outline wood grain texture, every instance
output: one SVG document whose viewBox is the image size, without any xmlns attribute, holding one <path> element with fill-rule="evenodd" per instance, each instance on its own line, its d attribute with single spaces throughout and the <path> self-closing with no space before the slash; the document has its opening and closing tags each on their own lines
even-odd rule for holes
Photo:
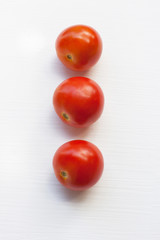
<svg viewBox="0 0 160 240">
<path fill-rule="evenodd" d="M 45 1 L 30 0 L 20 1 L 1 0 L 0 17 L 0 63 L 1 67 L 0 74 L 0 239 L 5 240 L 73 240 L 160 240 L 160 102 L 160 2 L 156 0 L 115 0 L 109 1 L 99 0 L 85 1 L 61 0 L 55 1 L 51 0 Z M 81 23 L 93 26 L 101 34 L 103 41 L 103 53 L 101 59 L 97 65 L 83 75 L 97 81 L 103 89 L 105 96 L 105 107 L 103 115 L 98 122 L 87 129 L 75 129 L 65 126 L 59 120 L 52 107 L 52 96 L 55 89 L 62 80 L 77 75 L 77 73 L 65 69 L 57 59 L 54 48 L 54 43 L 58 33 L 66 27 L 76 23 Z M 91 141 L 99 147 L 104 155 L 105 165 L 103 177 L 97 185 L 88 191 L 81 193 L 72 192 L 64 189 L 55 179 L 52 168 L 52 158 L 57 148 L 62 144 L 72 139 L 83 139 Z"/>
</svg>

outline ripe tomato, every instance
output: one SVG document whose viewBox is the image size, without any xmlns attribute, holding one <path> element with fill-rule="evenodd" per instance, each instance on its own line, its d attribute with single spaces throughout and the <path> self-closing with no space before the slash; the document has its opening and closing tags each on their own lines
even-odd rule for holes
<svg viewBox="0 0 160 240">
<path fill-rule="evenodd" d="M 82 77 L 72 77 L 62 82 L 56 89 L 53 96 L 53 104 L 56 112 L 61 119 L 67 124 L 71 126 L 78 127 L 86 127 L 95 122 L 100 116 L 103 110 L 104 102 L 104 96 L 102 91 L 98 84 L 92 80 L 88 78 Z"/>
<path fill-rule="evenodd" d="M 89 142 L 81 140 L 76 140 L 65 143 L 61 146 L 56 152 L 53 159 L 53 166 L 55 174 L 60 183 L 66 187 L 71 189 L 74 190 L 84 190 L 91 187 L 92 186 L 99 180 L 102 174 L 104 165 L 103 158 L 103 157 L 99 149 L 93 144 Z"/>
<path fill-rule="evenodd" d="M 68 28 L 61 32 L 56 41 L 56 49 L 57 55 L 58 57 L 65 66 L 73 70 L 78 71 L 82 71 L 87 70 L 95 64 L 99 59 L 101 55 L 102 51 L 102 41 L 99 34 L 92 28 L 88 26 L 82 25 L 76 25 Z"/>
</svg>

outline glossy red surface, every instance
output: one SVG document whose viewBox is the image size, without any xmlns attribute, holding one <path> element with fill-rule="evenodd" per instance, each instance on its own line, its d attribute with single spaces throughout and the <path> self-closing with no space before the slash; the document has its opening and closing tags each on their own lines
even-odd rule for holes
<svg viewBox="0 0 160 240">
<path fill-rule="evenodd" d="M 56 152 L 53 159 L 53 166 L 55 174 L 60 183 L 66 187 L 71 189 L 74 190 L 84 190 L 89 188 L 95 184 L 100 178 L 102 174 L 104 165 L 103 158 L 103 157 L 99 149 L 93 144 L 89 142 L 81 140 L 76 140 L 65 143 L 61 146 Z"/>
<path fill-rule="evenodd" d="M 98 84 L 94 81 L 88 78 L 82 77 L 74 77 L 66 80 L 61 83 L 56 89 L 53 96 L 53 104 L 56 112 L 61 119 L 62 121 L 71 126 L 78 127 L 86 127 L 90 125 L 96 121 L 100 116 L 102 113 L 104 105 L 104 96 L 102 91 Z"/>
<path fill-rule="evenodd" d="M 64 30 L 58 37 L 56 41 L 56 49 L 57 55 L 61 62 L 67 67 L 73 70 L 78 71 L 82 71 L 87 70 L 95 64 L 99 59 L 101 55 L 102 51 L 102 41 L 99 34 L 92 28 L 88 26 L 82 25 L 75 25 Z"/>
</svg>

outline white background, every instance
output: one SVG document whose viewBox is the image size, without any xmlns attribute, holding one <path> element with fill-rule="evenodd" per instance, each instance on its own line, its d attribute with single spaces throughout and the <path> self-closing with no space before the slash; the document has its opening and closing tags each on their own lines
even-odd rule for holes
<svg viewBox="0 0 160 240">
<path fill-rule="evenodd" d="M 160 240 L 160 235 L 160 0 L 32 0 L 0 0 L 0 240 L 140 240 Z M 81 74 L 65 69 L 57 59 L 54 46 L 56 38 L 63 29 L 71 25 L 80 23 L 92 26 L 99 32 L 103 40 L 103 53 L 99 63 L 83 76 L 89 77 L 96 81 L 103 89 L 106 101 L 103 114 L 99 121 L 86 130 L 74 129 L 66 126 L 57 118 L 52 105 L 52 96 L 55 89 L 64 79 Z M 105 167 L 103 176 L 97 185 L 88 191 L 81 193 L 66 190 L 59 184 L 54 176 L 52 168 L 52 158 L 57 148 L 63 143 L 73 139 L 83 139 L 91 141 L 98 146 L 104 155 Z"/>
</svg>

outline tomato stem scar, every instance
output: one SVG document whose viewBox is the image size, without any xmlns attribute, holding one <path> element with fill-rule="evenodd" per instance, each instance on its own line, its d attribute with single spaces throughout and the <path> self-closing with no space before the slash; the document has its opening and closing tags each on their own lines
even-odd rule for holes
<svg viewBox="0 0 160 240">
<path fill-rule="evenodd" d="M 60 175 L 63 179 L 67 179 L 68 175 L 67 172 L 62 170 L 60 173 Z"/>
<path fill-rule="evenodd" d="M 69 120 L 69 116 L 65 113 L 62 113 L 62 115 L 65 120 Z"/>
<path fill-rule="evenodd" d="M 73 57 L 69 54 L 67 54 L 67 57 L 70 61 L 72 58 Z"/>
</svg>

